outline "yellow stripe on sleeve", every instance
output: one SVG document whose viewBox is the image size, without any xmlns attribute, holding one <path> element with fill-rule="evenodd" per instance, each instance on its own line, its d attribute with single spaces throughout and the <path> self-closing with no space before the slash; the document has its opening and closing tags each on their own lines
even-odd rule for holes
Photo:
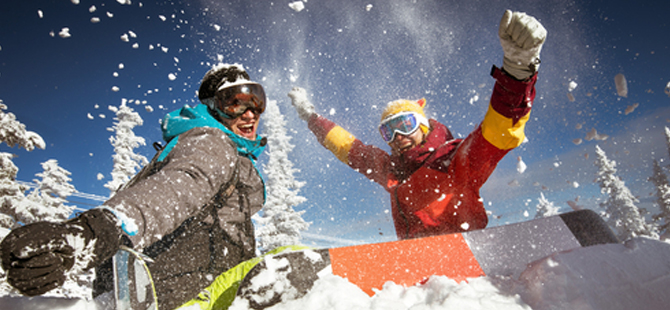
<svg viewBox="0 0 670 310">
<path fill-rule="evenodd" d="M 339 126 L 335 126 L 332 130 L 329 131 L 325 138 L 323 142 L 324 146 L 334 154 L 338 159 L 348 165 L 348 154 L 356 138 L 351 134 Z"/>
<path fill-rule="evenodd" d="M 506 150 L 515 148 L 522 144 L 525 138 L 524 128 L 526 123 L 529 119 L 530 112 L 518 120 L 516 124 L 513 124 L 513 119 L 504 116 L 495 111 L 490 104 L 489 108 L 482 124 L 482 133 L 485 139 L 499 149 Z"/>
</svg>

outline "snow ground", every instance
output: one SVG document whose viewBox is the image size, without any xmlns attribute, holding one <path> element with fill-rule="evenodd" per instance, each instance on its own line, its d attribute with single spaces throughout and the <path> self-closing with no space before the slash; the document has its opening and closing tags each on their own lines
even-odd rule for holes
<svg viewBox="0 0 670 310">
<path fill-rule="evenodd" d="M 270 309 L 277 310 L 302 309 L 317 309 L 340 310 L 363 309 L 385 310 L 392 309 L 530 309 L 538 310 L 563 309 L 597 310 L 636 309 L 668 309 L 670 298 L 666 292 L 670 281 L 670 245 L 653 239 L 637 238 L 622 244 L 608 244 L 576 249 L 555 254 L 530 264 L 517 280 L 507 277 L 486 277 L 471 279 L 467 282 L 459 283 L 442 276 L 433 276 L 427 283 L 418 286 L 404 287 L 388 282 L 381 291 L 370 297 L 342 278 L 330 275 L 318 280 L 311 292 L 300 299 L 279 304 Z M 237 300 L 230 309 L 247 310 L 243 302 Z"/>
<path fill-rule="evenodd" d="M 670 244 L 651 239 L 636 238 L 621 244 L 606 244 L 556 253 L 530 264 L 518 279 L 491 276 L 471 279 L 467 282 L 458 283 L 443 276 L 433 276 L 425 284 L 409 287 L 405 287 L 389 282 L 372 297 L 344 279 L 333 275 L 327 275 L 318 280 L 310 293 L 299 299 L 276 304 L 271 310 L 306 309 L 344 310 L 372 309 L 376 310 L 425 309 L 490 309 L 509 310 L 523 309 L 546 310 L 562 309 L 597 310 L 638 309 L 660 310 L 669 308 L 670 298 L 666 288 L 670 286 Z M 51 310 L 68 309 L 94 309 L 95 303 L 78 300 L 66 300 L 47 297 L 7 297 L 0 297 L 0 309 L 47 309 Z M 230 309 L 239 310 L 249 309 L 242 300 L 237 300 Z"/>
</svg>

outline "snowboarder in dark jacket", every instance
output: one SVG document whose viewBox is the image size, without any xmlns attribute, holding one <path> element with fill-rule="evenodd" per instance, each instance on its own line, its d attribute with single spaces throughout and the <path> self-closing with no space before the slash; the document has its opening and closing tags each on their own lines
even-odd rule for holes
<svg viewBox="0 0 670 310">
<path fill-rule="evenodd" d="M 168 144 L 143 170 L 100 207 L 87 211 L 72 219 L 62 223 L 39 222 L 14 229 L 0 244 L 2 266 L 7 272 L 8 282 L 23 293 L 30 296 L 39 295 L 63 284 L 67 273 L 100 266 L 113 255 L 124 241 L 155 260 L 149 267 L 154 278 L 160 309 L 172 309 L 195 297 L 219 275 L 239 263 L 255 256 L 255 240 L 251 216 L 262 208 L 265 197 L 264 183 L 255 162 L 265 146 L 265 139 L 256 135 L 259 119 L 265 108 L 266 98 L 261 84 L 252 82 L 242 66 L 219 64 L 205 74 L 199 90 L 199 98 L 203 104 L 192 107 L 188 106 L 168 114 L 162 121 L 163 136 Z M 96 282 L 96 289 L 112 288 L 104 278 Z"/>
<path fill-rule="evenodd" d="M 425 100 L 397 100 L 389 103 L 382 112 L 379 130 L 383 139 L 392 149 L 391 155 L 374 145 L 366 145 L 341 127 L 315 112 L 314 105 L 307 100 L 305 89 L 295 87 L 289 94 L 300 117 L 305 121 L 320 143 L 344 163 L 385 188 L 391 195 L 392 215 L 398 239 L 403 239 L 480 229 L 487 225 L 488 220 L 479 190 L 494 170 L 497 164 L 508 152 L 521 144 L 525 138 L 524 129 L 534 100 L 540 51 L 546 37 L 546 29 L 534 18 L 526 14 L 507 10 L 500 21 L 499 35 L 504 54 L 502 69 L 494 67 L 491 74 L 496 81 L 488 110 L 481 124 L 466 139 L 454 139 L 448 128 L 435 120 L 428 120 L 424 112 Z"/>
</svg>

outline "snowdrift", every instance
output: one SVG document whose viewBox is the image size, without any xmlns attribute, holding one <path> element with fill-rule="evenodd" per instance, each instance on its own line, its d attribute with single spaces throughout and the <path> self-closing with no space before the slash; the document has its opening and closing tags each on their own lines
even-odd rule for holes
<svg viewBox="0 0 670 310">
<path fill-rule="evenodd" d="M 275 310 L 292 309 L 373 309 L 377 310 L 402 309 L 523 309 L 546 310 L 568 309 L 591 310 L 643 309 L 654 310 L 668 309 L 670 305 L 670 295 L 666 292 L 670 284 L 670 244 L 656 240 L 644 238 L 636 238 L 621 244 L 603 244 L 556 253 L 531 263 L 518 279 L 507 277 L 482 277 L 459 283 L 442 276 L 433 276 L 424 285 L 405 287 L 389 282 L 371 298 L 356 286 L 337 276 L 329 275 L 317 281 L 312 291 L 302 298 L 278 304 L 271 308 Z M 95 309 L 95 302 L 47 297 L 0 297 L 0 309 L 32 310 L 37 309 Z M 236 302 L 230 309 L 247 310 L 243 304 Z"/>
<path fill-rule="evenodd" d="M 557 253 L 533 263 L 521 275 L 519 279 L 524 288 L 520 293 L 522 299 L 536 310 L 553 309 L 610 309 L 670 309 L 670 295 L 667 290 L 670 285 L 670 244 L 648 238 L 634 238 L 622 244 L 604 244 Z"/>
</svg>

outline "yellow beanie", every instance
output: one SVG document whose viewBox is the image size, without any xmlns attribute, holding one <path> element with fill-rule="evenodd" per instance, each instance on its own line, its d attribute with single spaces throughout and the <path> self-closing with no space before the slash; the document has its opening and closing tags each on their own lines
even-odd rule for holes
<svg viewBox="0 0 670 310">
<path fill-rule="evenodd" d="M 423 98 L 415 101 L 411 100 L 401 99 L 389 102 L 385 108 L 382 112 L 381 119 L 382 121 L 388 117 L 397 114 L 401 112 L 413 112 L 417 113 L 421 115 L 427 119 L 423 108 L 426 104 L 426 100 L 427 99 Z M 429 129 L 427 124 L 422 124 L 421 128 L 424 133 L 428 133 Z"/>
</svg>

